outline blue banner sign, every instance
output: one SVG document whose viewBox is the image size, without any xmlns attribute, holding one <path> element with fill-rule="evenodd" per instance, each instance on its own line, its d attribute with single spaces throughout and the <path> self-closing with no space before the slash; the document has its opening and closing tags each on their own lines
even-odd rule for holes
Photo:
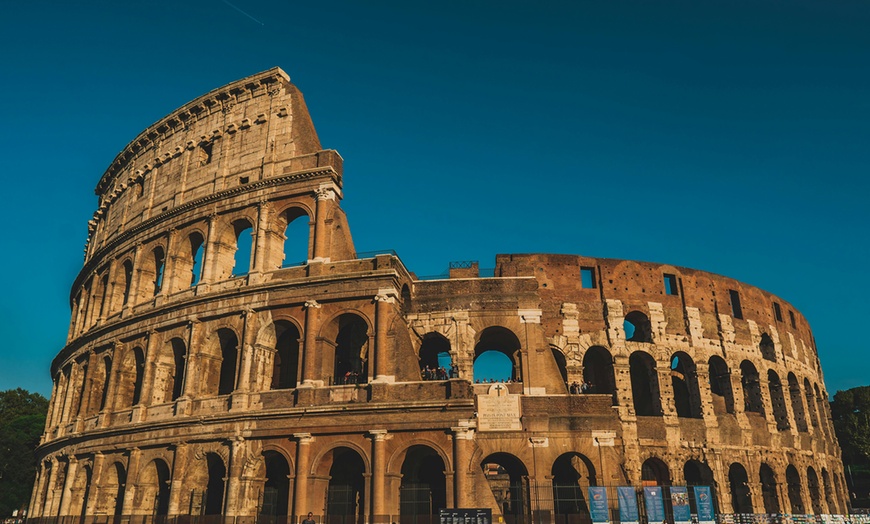
<svg viewBox="0 0 870 524">
<path fill-rule="evenodd" d="M 609 513 L 606 489 L 605 487 L 600 487 L 590 486 L 588 489 L 588 501 L 592 523 L 609 523 Z"/>
<path fill-rule="evenodd" d="M 694 493 L 697 509 L 699 524 L 713 524 L 715 521 L 715 517 L 712 497 L 710 487 L 708 486 L 694 486 Z"/>
<path fill-rule="evenodd" d="M 666 517 L 664 509 L 662 494 L 662 489 L 659 485 L 654 487 L 643 487 L 648 524 L 656 524 L 665 522 Z"/>
<path fill-rule="evenodd" d="M 670 489 L 671 500 L 673 513 L 673 519 L 675 524 L 691 524 L 691 511 L 689 501 L 688 489 L 684 486 L 672 486 Z"/>
<path fill-rule="evenodd" d="M 620 520 L 621 524 L 639 524 L 639 513 L 637 503 L 637 498 L 635 488 L 630 486 L 619 486 L 617 491 L 619 506 Z"/>
</svg>

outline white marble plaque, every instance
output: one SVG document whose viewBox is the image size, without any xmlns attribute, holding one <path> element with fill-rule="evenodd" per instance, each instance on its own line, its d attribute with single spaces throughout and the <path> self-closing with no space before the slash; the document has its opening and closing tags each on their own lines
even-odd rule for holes
<svg viewBox="0 0 870 524">
<path fill-rule="evenodd" d="M 507 387 L 501 384 L 497 384 L 490 388 L 488 395 L 477 395 L 477 410 L 478 414 L 477 425 L 478 431 L 515 431 L 522 430 L 520 406 L 520 395 L 512 395 L 507 392 Z"/>
</svg>

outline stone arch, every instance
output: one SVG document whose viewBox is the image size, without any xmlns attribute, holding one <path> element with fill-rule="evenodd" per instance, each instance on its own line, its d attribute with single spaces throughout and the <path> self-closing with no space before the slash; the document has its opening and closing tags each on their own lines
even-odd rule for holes
<svg viewBox="0 0 870 524">
<path fill-rule="evenodd" d="M 474 361 L 477 365 L 479 357 L 491 351 L 505 355 L 510 361 L 512 366 L 509 379 L 516 382 L 522 382 L 522 350 L 520 341 L 516 334 L 510 329 L 500 326 L 489 326 L 478 333 L 476 337 L 477 341 L 475 345 L 474 352 L 475 356 Z M 479 366 L 475 366 L 476 371 Z"/>
<path fill-rule="evenodd" d="M 731 464 L 729 468 L 728 477 L 732 508 L 733 513 L 750 514 L 754 513 L 747 472 L 742 464 L 736 462 Z"/>
<path fill-rule="evenodd" d="M 116 461 L 105 469 L 100 478 L 98 493 L 94 505 L 94 510 L 95 514 L 113 515 L 117 517 L 122 514 L 127 475 L 125 466 L 120 462 Z"/>
<path fill-rule="evenodd" d="M 143 255 L 139 270 L 139 301 L 146 301 L 159 294 L 163 286 L 166 254 L 164 245 L 161 243 L 152 247 Z"/>
<path fill-rule="evenodd" d="M 513 519 L 523 521 L 530 512 L 530 496 L 528 480 L 528 470 L 522 461 L 513 454 L 502 452 L 498 452 L 489 455 L 482 460 L 480 464 L 496 502 L 506 520 Z"/>
<path fill-rule="evenodd" d="M 802 495 L 802 483 L 799 472 L 793 465 L 789 465 L 786 469 L 786 478 L 787 490 L 792 514 L 804 514 L 806 513 Z"/>
<path fill-rule="evenodd" d="M 818 412 L 819 427 L 821 428 L 820 433 L 830 437 L 830 431 L 829 420 L 827 414 L 826 406 L 828 405 L 826 398 L 822 394 L 818 384 L 816 383 L 814 387 L 816 402 L 816 408 Z"/>
<path fill-rule="evenodd" d="M 187 358 L 187 348 L 185 343 L 180 337 L 173 337 L 164 344 L 155 361 L 155 373 L 152 393 L 153 403 L 158 404 L 177 400 L 183 394 L 184 384 L 185 366 Z"/>
<path fill-rule="evenodd" d="M 431 332 L 423 335 L 419 353 L 419 363 L 421 371 L 425 379 L 425 372 L 427 368 L 430 370 L 439 368 L 439 362 L 445 353 L 450 357 L 451 347 L 450 341 L 440 333 L 435 332 Z"/>
<path fill-rule="evenodd" d="M 368 366 L 370 351 L 372 327 L 367 317 L 354 310 L 347 310 L 336 315 L 332 319 L 325 323 L 321 331 L 320 343 L 325 344 L 322 358 L 324 367 L 322 371 L 325 376 L 331 377 L 331 382 L 335 384 L 344 384 L 367 383 L 369 371 Z"/>
<path fill-rule="evenodd" d="M 724 359 L 717 355 L 712 355 L 708 361 L 709 377 L 709 382 L 710 390 L 713 396 L 713 402 L 714 410 L 720 413 L 734 413 L 734 397 L 730 377 L 731 372 Z"/>
<path fill-rule="evenodd" d="M 761 393 L 760 380 L 758 372 L 753 363 L 748 360 L 744 360 L 740 365 L 741 373 L 741 380 L 744 396 L 744 411 L 757 413 L 763 416 L 765 412 L 764 407 L 763 398 Z"/>
<path fill-rule="evenodd" d="M 661 398 L 655 361 L 651 355 L 643 351 L 634 351 L 629 358 L 629 363 L 633 401 L 635 412 L 638 416 L 662 416 Z"/>
<path fill-rule="evenodd" d="M 591 385 L 591 392 L 601 394 L 611 394 L 615 406 L 617 403 L 613 358 L 610 352 L 605 348 L 601 346 L 592 346 L 585 351 L 582 362 L 583 370 L 583 377 L 584 381 Z"/>
<path fill-rule="evenodd" d="M 263 490 L 263 499 L 260 511 L 261 516 L 276 518 L 286 518 L 289 514 L 291 497 L 290 492 L 291 463 L 283 453 L 268 448 L 262 452 L 264 474 L 265 478 Z"/>
<path fill-rule="evenodd" d="M 214 269 L 212 273 L 215 281 L 222 281 L 230 278 L 247 274 L 253 266 L 254 243 L 253 232 L 256 220 L 245 213 L 239 213 L 232 217 L 221 217 L 215 225 L 214 242 L 209 242 L 209 263 Z M 239 237 L 245 231 L 244 245 L 239 246 Z"/>
<path fill-rule="evenodd" d="M 344 446 L 337 446 L 332 448 L 327 452 L 331 459 L 329 463 L 326 505 L 326 518 L 332 521 L 337 520 L 341 522 L 364 522 L 366 514 L 365 502 L 366 498 L 366 485 L 365 481 L 368 470 L 368 465 L 360 452 L 353 448 Z"/>
<path fill-rule="evenodd" d="M 299 265 L 303 265 L 313 258 L 311 248 L 313 221 L 309 218 L 314 215 L 298 204 L 293 204 L 280 211 L 277 223 L 282 239 L 281 260 L 277 267 L 289 267 Z"/>
<path fill-rule="evenodd" d="M 759 349 L 762 355 L 762 358 L 769 361 L 776 362 L 776 354 L 775 345 L 773 339 L 766 333 L 762 333 L 761 338 L 759 344 Z"/>
<path fill-rule="evenodd" d="M 807 469 L 807 485 L 812 509 L 814 514 L 819 515 L 824 513 L 822 505 L 821 491 L 819 483 L 819 479 L 813 467 L 809 466 Z"/>
<path fill-rule="evenodd" d="M 399 510 L 401 522 L 408 520 L 415 522 L 419 517 L 428 518 L 438 514 L 440 510 L 447 507 L 447 484 L 446 479 L 447 463 L 440 451 L 426 445 L 414 444 L 405 449 L 401 469 L 401 481 L 399 491 Z"/>
<path fill-rule="evenodd" d="M 371 475 L 371 463 L 368 456 L 367 451 L 356 443 L 348 440 L 340 440 L 335 442 L 323 449 L 312 459 L 309 474 L 313 476 L 324 477 L 329 474 L 329 470 L 333 465 L 335 457 L 334 451 L 341 449 L 347 449 L 352 451 L 361 457 L 364 465 L 364 475 Z"/>
<path fill-rule="evenodd" d="M 301 365 L 300 367 L 301 352 L 300 354 L 301 336 L 300 330 L 294 323 L 288 320 L 277 320 L 268 326 L 271 332 L 269 337 L 273 342 L 268 347 L 274 350 L 272 358 L 270 389 L 293 389 L 299 384 Z"/>
<path fill-rule="evenodd" d="M 129 303 L 133 277 L 133 273 L 134 269 L 132 259 L 128 258 L 122 262 L 120 271 L 121 285 L 117 287 L 121 291 L 120 296 L 120 307 L 126 306 Z"/>
<path fill-rule="evenodd" d="M 119 378 L 115 395 L 117 408 L 125 408 L 134 406 L 140 403 L 145 366 L 145 358 L 144 351 L 138 344 L 124 351 L 117 374 Z"/>
<path fill-rule="evenodd" d="M 643 483 L 652 483 L 659 486 L 668 486 L 672 483 L 670 469 L 664 461 L 656 457 L 649 457 L 642 463 L 641 470 L 641 479 Z"/>
<path fill-rule="evenodd" d="M 816 404 L 812 386 L 806 377 L 804 380 L 804 392 L 807 404 L 807 408 L 809 412 L 809 420 L 812 426 L 816 431 L 821 432 Z"/>
<path fill-rule="evenodd" d="M 640 311 L 635 310 L 628 313 L 624 318 L 624 322 L 623 326 L 625 331 L 627 341 L 651 343 L 653 342 L 652 330 L 651 323 L 648 316 L 644 313 Z"/>
<path fill-rule="evenodd" d="M 205 242 L 206 234 L 197 228 L 189 232 L 184 239 L 180 242 L 179 251 L 174 260 L 175 267 L 174 271 L 175 277 L 175 290 L 177 291 L 196 286 L 200 281 L 202 274 L 202 269 L 205 252 Z"/>
<path fill-rule="evenodd" d="M 831 482 L 831 478 L 827 469 L 823 467 L 821 470 L 821 477 L 824 493 L 824 498 L 828 509 L 827 513 L 832 514 L 839 513 L 839 509 L 834 496 Z"/>
<path fill-rule="evenodd" d="M 72 481 L 70 492 L 71 501 L 69 507 L 69 515 L 85 517 L 88 503 L 91 497 L 93 472 L 91 463 L 85 463 L 80 465 Z"/>
<path fill-rule="evenodd" d="M 775 419 L 778 431 L 783 431 L 790 428 L 790 423 L 784 397 L 782 384 L 777 373 L 771 369 L 768 372 L 768 386 L 771 402 L 773 414 Z"/>
<path fill-rule="evenodd" d="M 595 469 L 591 461 L 581 453 L 569 452 L 561 455 L 555 460 L 551 468 L 554 510 L 557 522 L 569 522 L 576 519 L 583 519 L 588 518 L 588 513 L 585 495 L 588 487 L 598 485 Z"/>
<path fill-rule="evenodd" d="M 716 482 L 711 468 L 707 463 L 697 459 L 688 459 L 683 466 L 683 478 L 687 486 L 708 486 L 715 489 Z M 719 512 L 718 494 L 715 490 L 712 492 L 714 509 Z M 693 497 L 690 497 L 690 506 L 693 513 L 697 513 L 697 505 Z"/>
<path fill-rule="evenodd" d="M 550 347 L 552 355 L 559 371 L 561 379 L 563 383 L 567 384 L 568 380 L 567 361 L 565 356 L 560 349 L 556 347 L 551 345 Z"/>
<path fill-rule="evenodd" d="M 761 491 L 765 513 L 772 514 L 780 513 L 780 507 L 778 491 L 778 484 L 775 472 L 768 464 L 762 463 L 759 470 L 759 476 Z"/>
<path fill-rule="evenodd" d="M 677 352 L 671 356 L 671 369 L 670 373 L 674 397 L 674 404 L 678 417 L 695 418 L 702 418 L 702 411 L 700 393 L 697 376 L 697 370 L 693 360 L 686 352 Z"/>
<path fill-rule="evenodd" d="M 235 331 L 229 328 L 219 328 L 217 331 L 217 336 L 220 348 L 220 368 L 218 376 L 217 395 L 224 395 L 232 393 L 236 389 L 237 372 L 237 368 L 239 361 L 239 339 Z"/>
<path fill-rule="evenodd" d="M 231 277 L 246 276 L 254 268 L 254 229 L 253 222 L 243 218 L 232 221 L 232 226 L 235 238 L 233 256 L 233 263 L 231 271 Z"/>
<path fill-rule="evenodd" d="M 215 444 L 196 448 L 194 459 L 188 465 L 186 472 L 186 484 L 185 495 L 189 494 L 191 498 L 189 504 L 193 514 L 212 515 L 220 515 L 224 510 L 226 489 L 227 467 L 227 453 L 225 447 Z"/>
<path fill-rule="evenodd" d="M 134 506 L 129 513 L 135 515 L 149 515 L 164 516 L 168 514 L 170 492 L 171 472 L 168 463 L 161 458 L 155 458 L 146 464 L 139 474 L 136 489 L 136 496 L 134 500 Z"/>
<path fill-rule="evenodd" d="M 799 382 L 793 372 L 789 372 L 787 378 L 789 389 L 789 396 L 791 405 L 795 420 L 796 426 L 799 432 L 807 432 L 808 430 L 806 415 L 804 408 L 802 395 Z"/>
</svg>

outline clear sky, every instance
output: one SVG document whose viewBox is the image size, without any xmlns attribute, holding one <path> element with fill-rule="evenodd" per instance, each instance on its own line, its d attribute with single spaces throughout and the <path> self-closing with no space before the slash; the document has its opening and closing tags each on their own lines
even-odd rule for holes
<svg viewBox="0 0 870 524">
<path fill-rule="evenodd" d="M 493 267 L 496 253 L 550 252 L 662 262 L 720 273 L 763 288 L 790 302 L 809 319 L 816 337 L 829 392 L 870 383 L 870 344 L 868 338 L 870 183 L 870 4 L 864 0 L 817 1 L 751 0 L 513 2 L 509 1 L 375 2 L 227 0 L 59 1 L 4 1 L 0 23 L 2 221 L 8 238 L 0 262 L 5 284 L 0 303 L 0 389 L 19 387 L 50 393 L 49 362 L 64 344 L 69 318 L 69 288 L 81 264 L 88 221 L 97 206 L 93 188 L 115 155 L 144 128 L 188 101 L 227 82 L 279 65 L 302 90 L 324 148 L 336 148 L 345 159 L 345 207 L 358 250 L 394 249 L 417 275 L 438 275 L 454 260 L 479 260 L 482 268 Z"/>
</svg>

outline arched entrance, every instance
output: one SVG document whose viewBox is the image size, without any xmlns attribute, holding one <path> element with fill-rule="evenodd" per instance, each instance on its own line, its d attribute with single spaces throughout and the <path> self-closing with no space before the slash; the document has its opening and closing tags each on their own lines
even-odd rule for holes
<svg viewBox="0 0 870 524">
<path fill-rule="evenodd" d="M 780 508 L 778 496 L 776 476 L 773 470 L 769 465 L 762 463 L 759 474 L 764 507 L 765 513 L 771 514 L 780 513 Z"/>
<path fill-rule="evenodd" d="M 528 472 L 522 461 L 513 455 L 506 453 L 495 453 L 485 458 L 480 464 L 487 479 L 489 486 L 507 524 L 518 524 L 526 521 L 530 516 Z"/>
<path fill-rule="evenodd" d="M 614 405 L 616 405 L 617 399 L 615 392 L 615 382 L 612 356 L 609 351 L 600 346 L 592 346 L 586 352 L 583 359 L 583 377 L 584 381 L 591 385 L 591 393 L 608 394 L 612 395 Z"/>
<path fill-rule="evenodd" d="M 329 479 L 327 491 L 327 524 L 362 524 L 365 520 L 365 465 L 363 460 L 357 452 L 347 447 L 340 447 L 331 451 L 332 463 L 329 473 Z"/>
<path fill-rule="evenodd" d="M 266 479 L 263 490 L 263 499 L 260 512 L 260 522 L 267 524 L 285 524 L 289 513 L 290 487 L 289 479 L 290 473 L 290 467 L 284 456 L 274 451 L 267 451 L 263 453 Z"/>
<path fill-rule="evenodd" d="M 749 514 L 753 513 L 753 509 L 751 495 L 748 484 L 748 476 L 744 467 L 738 463 L 732 463 L 729 469 L 729 484 L 732 502 L 732 509 L 734 513 L 740 513 Z"/>
<path fill-rule="evenodd" d="M 438 522 L 440 510 L 446 508 L 446 489 L 445 464 L 441 457 L 431 448 L 421 445 L 415 445 L 408 449 L 401 470 L 402 475 L 399 496 L 400 524 L 427 524 Z"/>
<path fill-rule="evenodd" d="M 641 351 L 637 351 L 631 354 L 629 362 L 633 401 L 636 415 L 641 416 L 662 416 L 662 411 L 659 387 L 655 361 L 650 354 Z"/>
<path fill-rule="evenodd" d="M 556 524 L 572 524 L 578 522 L 585 522 L 589 520 L 588 507 L 585 496 L 588 487 L 597 485 L 594 467 L 588 458 L 578 453 L 567 453 L 558 457 L 554 463 L 552 469 L 553 506 Z"/>
<path fill-rule="evenodd" d="M 522 374 L 521 345 L 516 335 L 508 329 L 500 326 L 493 326 L 483 330 L 475 347 L 474 374 L 475 381 L 490 379 L 500 381 L 522 382 Z M 505 365 L 499 365 L 497 370 L 487 369 L 485 362 L 490 359 L 494 362 L 504 361 Z"/>
</svg>

